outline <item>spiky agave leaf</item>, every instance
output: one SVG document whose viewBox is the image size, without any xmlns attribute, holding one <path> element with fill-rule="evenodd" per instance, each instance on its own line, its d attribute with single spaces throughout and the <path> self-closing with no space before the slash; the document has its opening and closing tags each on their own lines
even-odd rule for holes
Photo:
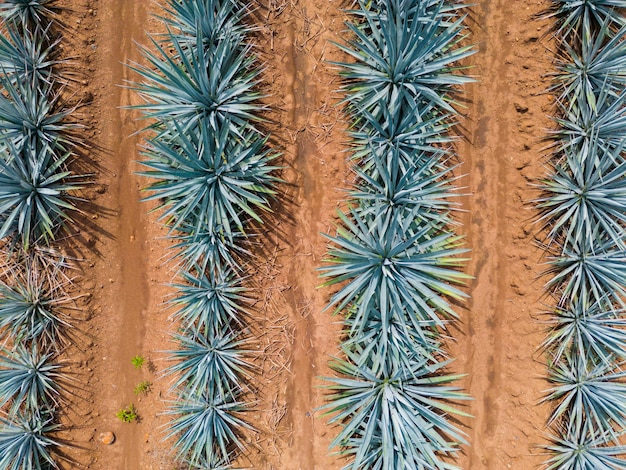
<svg viewBox="0 0 626 470">
<path fill-rule="evenodd" d="M 52 354 L 42 354 L 37 346 L 27 348 L 20 344 L 12 351 L 2 350 L 0 357 L 0 409 L 10 403 L 10 415 L 16 415 L 19 409 L 34 411 L 44 407 L 52 409 L 58 405 L 60 382 L 64 375 L 61 371 L 61 366 L 55 363 Z"/>
<path fill-rule="evenodd" d="M 49 5 L 51 4 L 52 0 L 3 0 L 0 4 L 0 16 L 11 22 L 18 24 L 25 30 L 38 26 L 45 26 L 53 16 L 53 12 Z"/>
<path fill-rule="evenodd" d="M 417 109 L 432 103 L 450 112 L 455 112 L 449 102 L 453 87 L 472 80 L 454 73 L 458 68 L 450 65 L 472 54 L 471 46 L 457 47 L 462 38 L 463 18 L 459 18 L 453 24 L 442 25 L 443 19 L 436 13 L 427 11 L 429 6 L 420 2 L 412 2 L 401 0 L 397 2 L 385 1 L 370 9 L 364 1 L 359 0 L 360 10 L 350 12 L 363 21 L 348 25 L 356 37 L 345 46 L 338 46 L 357 61 L 353 63 L 340 63 L 348 83 L 345 88 L 349 93 L 348 99 L 356 113 L 366 110 L 377 117 L 382 113 L 381 105 L 386 105 L 392 114 L 412 114 Z"/>
<path fill-rule="evenodd" d="M 575 351 L 566 352 L 559 362 L 554 364 L 550 370 L 550 381 L 554 384 L 545 400 L 554 400 L 559 404 L 550 416 L 549 424 L 558 421 L 573 432 L 594 437 L 601 436 L 612 436 L 611 439 L 617 441 L 620 430 L 626 429 L 626 384 L 622 381 L 626 376 L 626 372 L 619 368 L 624 365 L 604 362 L 595 363 L 584 356 L 578 356 Z"/>
<path fill-rule="evenodd" d="M 559 243 L 564 249 L 581 243 L 583 239 L 596 236 L 602 239 L 609 238 L 618 247 L 626 248 L 623 231 L 626 224 L 626 178 L 626 163 L 622 156 L 623 144 L 610 151 L 602 149 L 596 139 L 591 139 L 589 145 L 590 157 L 575 153 L 573 148 L 567 147 L 563 158 L 554 165 L 549 179 L 545 179 L 538 187 L 545 193 L 535 201 L 543 213 L 539 220 L 544 222 L 549 229 L 548 238 L 553 242 Z"/>
<path fill-rule="evenodd" d="M 277 157 L 264 148 L 265 141 L 250 132 L 239 138 L 234 138 L 229 130 L 230 124 L 224 121 L 216 132 L 201 127 L 198 134 L 188 134 L 176 124 L 171 128 L 178 136 L 174 145 L 157 140 L 153 141 L 147 154 L 150 159 L 142 163 L 150 169 L 141 174 L 159 180 L 147 189 L 154 193 L 145 199 L 164 199 L 166 209 L 161 219 L 173 219 L 172 230 L 184 223 L 195 225 L 197 232 L 222 228 L 225 235 L 231 239 L 239 233 L 245 233 L 244 227 L 250 218 L 262 224 L 258 211 L 270 211 L 267 197 L 275 193 L 270 187 L 278 180 L 272 173 L 278 168 L 270 164 Z"/>
<path fill-rule="evenodd" d="M 258 84 L 258 68 L 253 67 L 254 60 L 251 56 L 249 47 L 242 47 L 237 37 L 230 37 L 226 31 L 224 39 L 211 45 L 211 49 L 206 50 L 191 57 L 185 51 L 185 45 L 173 35 L 169 35 L 167 48 L 172 48 L 176 51 L 173 56 L 161 45 L 153 40 L 154 54 L 147 49 L 142 49 L 144 55 L 150 65 L 144 66 L 137 64 L 130 67 L 144 77 L 144 82 L 131 85 L 136 92 L 145 99 L 146 103 L 136 107 L 142 110 L 147 118 L 153 118 L 159 123 L 177 122 L 184 133 L 194 131 L 199 127 L 210 126 L 214 129 L 222 129 L 227 122 L 231 132 L 236 135 L 253 128 L 251 123 L 260 119 L 254 114 L 264 108 L 257 101 L 260 95 L 252 89 Z M 176 130 L 169 126 L 169 132 Z"/>
<path fill-rule="evenodd" d="M 10 144 L 3 154 L 0 148 L 0 239 L 17 234 L 26 250 L 32 243 L 41 242 L 48 244 L 55 239 L 59 230 L 70 218 L 69 212 L 77 209 L 72 203 L 71 193 L 79 189 L 81 186 L 70 181 L 78 176 L 65 169 L 65 163 L 71 154 L 66 154 L 60 157 L 53 154 L 51 148 L 46 148 L 37 153 L 28 147 L 19 151 Z"/>
<path fill-rule="evenodd" d="M 218 270 L 211 269 L 197 274 L 186 272 L 182 274 L 183 278 L 187 283 L 174 285 L 179 294 L 170 302 L 178 308 L 173 317 L 180 320 L 184 328 L 191 329 L 195 328 L 208 337 L 216 335 L 229 325 L 237 325 L 242 323 L 242 317 L 249 314 L 248 309 L 251 299 L 245 296 L 248 290 L 241 285 L 241 278 L 234 273 L 230 268 Z"/>
<path fill-rule="evenodd" d="M 353 207 L 348 216 L 339 212 L 342 223 L 338 228 L 336 237 L 326 236 L 333 244 L 328 252 L 327 266 L 321 268 L 323 277 L 331 278 L 324 285 L 350 281 L 332 296 L 330 304 L 340 311 L 352 304 L 356 306 L 352 334 L 361 334 L 372 308 L 379 311 L 385 328 L 393 315 L 407 316 L 412 324 L 419 325 L 422 321 L 444 326 L 441 316 L 456 316 L 446 297 L 461 299 L 467 295 L 450 283 L 459 284 L 470 277 L 454 268 L 462 265 L 464 260 L 458 256 L 468 250 L 460 248 L 460 239 L 448 233 L 435 232 L 435 227 L 429 224 L 414 226 L 412 218 L 403 219 L 395 214 L 385 218 L 370 214 L 362 217 Z"/>
<path fill-rule="evenodd" d="M 176 376 L 174 389 L 185 389 L 186 394 L 195 396 L 201 395 L 204 390 L 210 389 L 223 396 L 228 396 L 242 390 L 242 381 L 251 377 L 252 366 L 247 359 L 253 352 L 246 348 L 248 342 L 242 338 L 242 334 L 225 327 L 220 331 L 214 332 L 209 336 L 195 328 L 174 336 L 178 349 L 167 352 L 169 357 L 177 363 L 168 367 L 166 374 Z"/>
<path fill-rule="evenodd" d="M 577 298 L 563 307 L 557 307 L 550 320 L 551 330 L 542 346 L 551 352 L 551 359 L 554 363 L 558 363 L 566 352 L 594 362 L 610 363 L 617 358 L 626 359 L 626 351 L 623 346 L 626 342 L 626 311 L 622 309 L 615 309 L 606 298 L 600 302 L 590 302 Z"/>
<path fill-rule="evenodd" d="M 182 393 L 180 398 L 173 403 L 170 409 L 166 413 L 176 416 L 168 425 L 168 432 L 166 439 L 176 437 L 175 446 L 180 458 L 186 460 L 193 466 L 197 466 L 203 463 L 208 463 L 210 468 L 231 463 L 233 451 L 245 449 L 240 434 L 246 430 L 250 430 L 254 428 L 241 418 L 241 414 L 247 410 L 248 405 L 240 401 L 236 395 L 219 395 L 216 390 L 209 388 L 200 395 L 194 395 Z"/>
<path fill-rule="evenodd" d="M 456 467 L 442 460 L 440 456 L 458 451 L 458 445 L 466 442 L 461 431 L 446 418 L 448 414 L 467 415 L 451 406 L 450 402 L 468 399 L 457 387 L 449 385 L 461 376 L 455 375 L 439 375 L 448 362 L 428 365 L 425 358 L 416 357 L 410 369 L 390 363 L 387 370 L 376 373 L 364 367 L 358 367 L 346 361 L 336 360 L 330 366 L 343 377 L 328 377 L 331 403 L 325 406 L 329 414 L 334 415 L 330 421 L 340 423 L 343 428 L 331 445 L 341 447 L 344 454 L 354 455 L 354 460 L 344 468 L 353 470 L 370 469 L 397 469 L 412 468 L 452 469 Z M 355 357 L 349 357 L 349 361 L 355 361 Z"/>
<path fill-rule="evenodd" d="M 47 470 L 51 468 L 58 468 L 50 453 L 51 448 L 60 446 L 49 434 L 56 430 L 59 426 L 53 423 L 53 418 L 48 412 L 29 411 L 24 413 L 19 413 L 10 419 L 0 415 L 0 468 L 4 470 Z"/>
<path fill-rule="evenodd" d="M 606 435 L 598 435 L 594 436 L 584 432 L 580 433 L 563 430 L 561 437 L 551 436 L 552 445 L 545 447 L 553 455 L 546 462 L 546 470 L 623 470 L 626 453 L 626 446 L 618 445 L 606 445 L 610 438 Z"/>
<path fill-rule="evenodd" d="M 567 38 L 586 28 L 588 30 L 606 23 L 612 23 L 622 27 L 624 20 L 618 9 L 622 8 L 626 8 L 626 0 L 552 0 L 552 11 L 545 17 L 557 17 L 557 22 L 556 29 L 557 37 Z"/>
</svg>

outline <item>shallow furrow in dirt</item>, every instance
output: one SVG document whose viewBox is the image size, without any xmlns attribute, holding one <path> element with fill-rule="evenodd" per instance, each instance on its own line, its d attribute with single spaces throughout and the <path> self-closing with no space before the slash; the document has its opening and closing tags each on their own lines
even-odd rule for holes
<svg viewBox="0 0 626 470">
<path fill-rule="evenodd" d="M 341 112 L 337 106 L 339 81 L 336 73 L 325 61 L 338 59 L 338 51 L 327 42 L 339 40 L 343 25 L 341 2 L 333 0 L 322 5 L 308 0 L 291 2 L 271 2 L 261 9 L 257 19 L 262 27 L 258 36 L 260 57 L 267 66 L 264 76 L 267 87 L 270 123 L 268 127 L 279 150 L 283 152 L 283 184 L 278 199 L 272 228 L 264 237 L 265 251 L 269 253 L 267 269 L 260 269 L 255 278 L 265 296 L 264 318 L 261 327 L 263 349 L 268 353 L 260 381 L 259 426 L 261 433 L 257 438 L 258 456 L 250 456 L 254 468 L 306 470 L 342 468 L 341 462 L 329 455 L 328 448 L 335 431 L 329 427 L 318 408 L 325 403 L 320 377 L 331 373 L 326 365 L 331 355 L 338 353 L 340 326 L 328 311 L 323 311 L 329 296 L 329 289 L 317 289 L 321 282 L 317 271 L 326 249 L 321 232 L 331 233 L 337 204 L 344 198 L 341 189 L 346 187 L 347 168 L 346 155 L 341 146 L 345 128 Z"/>
<path fill-rule="evenodd" d="M 543 173 L 540 159 L 544 129 L 550 125 L 545 113 L 550 106 L 549 96 L 538 94 L 543 91 L 542 76 L 549 70 L 551 58 L 546 37 L 547 23 L 533 17 L 548 5 L 546 1 L 483 0 L 473 7 L 470 20 L 471 42 L 477 44 L 478 52 L 470 60 L 477 83 L 467 87 L 468 109 L 464 124 L 467 139 L 459 147 L 463 173 L 468 173 L 462 184 L 468 188 L 463 220 L 472 259 L 467 269 L 474 278 L 467 287 L 471 298 L 462 315 L 464 333 L 452 348 L 452 355 L 460 358 L 454 368 L 468 374 L 466 389 L 474 399 L 467 409 L 475 418 L 467 421 L 470 445 L 459 462 L 461 468 L 475 469 L 534 468 L 543 461 L 535 446 L 540 442 L 548 411 L 546 407 L 537 405 L 542 396 L 544 366 L 537 349 L 543 338 L 542 327 L 535 317 L 541 309 L 540 251 L 536 246 L 532 221 L 535 214 L 529 201 L 536 196 L 529 184 Z"/>
</svg>

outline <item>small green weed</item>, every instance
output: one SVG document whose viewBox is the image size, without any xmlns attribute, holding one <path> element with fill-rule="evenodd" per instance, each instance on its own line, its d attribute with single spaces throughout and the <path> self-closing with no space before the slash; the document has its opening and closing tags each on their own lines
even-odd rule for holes
<svg viewBox="0 0 626 470">
<path fill-rule="evenodd" d="M 133 365 L 136 369 L 141 369 L 145 362 L 145 358 L 141 356 L 137 355 L 131 360 L 131 361 Z"/>
<path fill-rule="evenodd" d="M 138 418 L 137 411 L 133 404 L 129 404 L 126 408 L 120 410 L 116 413 L 116 417 L 123 422 L 130 423 L 136 421 Z"/>
<path fill-rule="evenodd" d="M 134 388 L 134 392 L 137 396 L 141 394 L 146 395 L 151 389 L 152 383 L 149 381 L 142 381 Z"/>
</svg>

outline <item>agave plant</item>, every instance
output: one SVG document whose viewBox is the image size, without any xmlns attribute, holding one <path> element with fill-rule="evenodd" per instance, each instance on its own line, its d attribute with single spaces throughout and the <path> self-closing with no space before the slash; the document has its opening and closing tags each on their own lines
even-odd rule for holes
<svg viewBox="0 0 626 470">
<path fill-rule="evenodd" d="M 153 44 L 156 54 L 143 48 L 143 54 L 149 63 L 148 67 L 136 64 L 132 68 L 144 78 L 144 82 L 132 86 L 147 102 L 137 107 L 143 110 L 147 118 L 155 118 L 159 123 L 178 122 L 183 133 L 196 131 L 201 122 L 215 129 L 222 129 L 227 121 L 231 131 L 235 136 L 245 130 L 253 129 L 251 122 L 258 120 L 255 114 L 264 108 L 256 102 L 260 95 L 252 90 L 258 83 L 258 69 L 253 68 L 254 60 L 250 53 L 250 47 L 242 48 L 238 34 L 224 31 L 225 36 L 223 40 L 211 44 L 211 49 L 191 56 L 187 53 L 183 41 L 170 34 L 166 43 L 176 51 L 173 57 L 160 45 L 154 40 Z M 169 127 L 170 132 L 176 129 Z"/>
<path fill-rule="evenodd" d="M 223 0 L 190 0 L 183 2 L 175 0 L 169 0 L 166 10 L 167 16 L 161 17 L 162 21 L 172 29 L 180 31 L 176 38 L 183 43 L 187 41 L 192 54 L 198 54 L 211 49 L 212 45 L 228 39 L 239 38 L 239 42 L 243 42 L 244 35 L 250 31 L 250 26 L 243 24 L 242 19 L 244 15 L 245 6 L 233 1 Z"/>
<path fill-rule="evenodd" d="M 244 226 L 248 217 L 262 223 L 258 211 L 270 211 L 267 197 L 275 193 L 270 186 L 278 179 L 271 174 L 277 169 L 270 164 L 276 157 L 264 149 L 264 141 L 249 133 L 239 139 L 232 138 L 229 122 L 224 122 L 216 132 L 201 128 L 198 135 L 188 134 L 176 124 L 171 129 L 178 134 L 175 147 L 160 141 L 153 141 L 148 155 L 152 158 L 142 163 L 150 169 L 141 174 L 159 180 L 148 188 L 153 194 L 145 199 L 165 199 L 166 209 L 161 218 L 175 220 L 171 229 L 175 229 L 185 222 L 195 225 L 195 231 L 202 232 L 220 227 L 231 240 L 238 233 L 245 233 Z"/>
<path fill-rule="evenodd" d="M 613 23 L 621 26 L 625 24 L 622 16 L 619 12 L 619 8 L 626 8 L 626 0 L 552 0 L 552 11 L 545 17 L 558 17 L 558 22 L 555 29 L 558 37 L 566 38 L 583 30 L 589 30 L 594 27 L 608 23 Z"/>
<path fill-rule="evenodd" d="M 323 276 L 331 278 L 324 285 L 330 285 L 350 280 L 330 300 L 338 312 L 354 302 L 358 302 L 354 323 L 359 326 L 352 334 L 362 330 L 367 321 L 371 306 L 378 305 L 385 324 L 394 314 L 406 314 L 410 322 L 419 327 L 421 321 L 443 326 L 440 314 L 456 316 L 445 297 L 463 299 L 467 295 L 449 283 L 461 283 L 469 277 L 454 268 L 463 264 L 463 259 L 457 256 L 467 251 L 459 247 L 459 238 L 448 234 L 435 234 L 431 224 L 414 227 L 412 219 L 404 220 L 397 216 L 384 218 L 371 215 L 362 216 L 353 208 L 348 216 L 338 213 L 343 225 L 338 227 L 338 237 L 327 237 L 337 246 L 329 251 L 328 262 L 332 264 L 323 268 Z"/>
<path fill-rule="evenodd" d="M 65 168 L 65 163 L 71 154 L 66 154 L 60 158 L 54 155 L 49 148 L 37 154 L 28 147 L 20 152 L 10 144 L 4 155 L 0 154 L 0 239 L 12 235 L 17 235 L 27 250 L 32 243 L 39 242 L 49 243 L 55 239 L 59 228 L 70 219 L 69 212 L 77 209 L 72 203 L 71 193 L 81 188 L 70 180 L 77 177 Z"/>
<path fill-rule="evenodd" d="M 376 158 L 384 158 L 394 153 L 394 158 L 399 158 L 397 163 L 403 169 L 418 167 L 426 160 L 435 156 L 441 156 L 448 153 L 445 148 L 455 139 L 446 133 L 454 124 L 450 115 L 441 115 L 434 113 L 435 105 L 424 106 L 413 111 L 420 114 L 417 120 L 414 115 L 402 114 L 392 115 L 381 101 L 381 115 L 379 119 L 365 110 L 360 113 L 362 117 L 358 129 L 352 132 L 352 136 L 355 142 L 355 151 L 353 157 L 359 164 L 361 171 L 370 172 Z"/>
<path fill-rule="evenodd" d="M 71 144 L 67 135 L 75 126 L 66 121 L 72 110 L 56 111 L 58 97 L 53 90 L 53 83 L 45 82 L 25 83 L 21 81 L 15 81 L 5 75 L 0 75 L 0 85 L 6 93 L 0 94 L 0 138 L 4 142 L 10 142 L 19 152 L 28 147 L 36 153 L 45 152 L 65 154 Z"/>
<path fill-rule="evenodd" d="M 0 416 L 0 467 L 4 470 L 44 470 L 52 468 L 58 468 L 51 456 L 51 449 L 60 445 L 49 434 L 55 431 L 59 426 L 52 422 L 52 418 L 49 413 L 36 411 L 29 411 L 25 413 L 19 413 L 10 419 Z"/>
<path fill-rule="evenodd" d="M 449 112 L 455 111 L 449 102 L 452 87 L 466 83 L 471 80 L 454 73 L 459 67 L 450 65 L 472 54 L 472 47 L 457 47 L 462 38 L 463 17 L 450 24 L 443 24 L 443 20 L 437 13 L 429 12 L 433 7 L 425 3 L 408 0 L 382 1 L 372 10 L 367 3 L 359 0 L 360 9 L 350 12 L 362 20 L 348 25 L 356 38 L 348 42 L 348 46 L 338 45 L 341 50 L 357 60 L 353 63 L 339 63 L 348 82 L 346 88 L 349 93 L 348 99 L 356 113 L 367 111 L 377 117 L 381 115 L 383 107 L 387 107 L 391 114 L 410 114 L 431 103 Z"/>
<path fill-rule="evenodd" d="M 57 407 L 60 394 L 60 382 L 64 375 L 61 370 L 61 366 L 54 363 L 53 354 L 41 354 L 37 346 L 27 348 L 19 344 L 14 351 L 3 350 L 0 360 L 0 408 L 4 407 L 7 403 L 11 403 L 10 415 L 15 416 L 20 409 L 34 411 L 45 407 L 51 409 Z"/>
<path fill-rule="evenodd" d="M 581 100 L 595 106 L 597 93 L 608 83 L 611 93 L 617 95 L 621 92 L 626 81 L 626 47 L 623 42 L 626 35 L 626 26 L 622 28 L 614 34 L 611 31 L 609 22 L 605 22 L 596 35 L 583 35 L 580 46 L 580 53 L 577 47 L 564 42 L 565 57 L 560 61 L 553 90 L 561 90 L 561 102 L 568 101 L 570 107 Z"/>
<path fill-rule="evenodd" d="M 356 190 L 349 193 L 352 199 L 359 202 L 358 209 L 361 216 L 372 215 L 386 219 L 396 213 L 401 214 L 408 219 L 413 219 L 415 224 L 424 225 L 432 224 L 441 225 L 452 222 L 444 215 L 454 207 L 451 200 L 454 195 L 453 189 L 450 184 L 455 178 L 448 175 L 457 167 L 453 165 L 445 166 L 441 153 L 422 159 L 423 163 L 406 168 L 401 167 L 402 158 L 398 155 L 400 151 L 396 150 L 387 155 L 379 155 L 376 151 L 371 151 L 372 167 L 366 170 L 356 169 L 359 180 Z M 412 161 L 420 161 L 419 156 Z"/>
<path fill-rule="evenodd" d="M 326 406 L 328 413 L 334 415 L 330 422 L 342 423 L 343 428 L 333 444 L 342 446 L 347 454 L 354 454 L 354 460 L 344 468 L 354 470 L 366 468 L 389 469 L 414 468 L 429 468 L 436 469 L 455 468 L 441 461 L 441 456 L 455 451 L 458 444 L 466 443 L 463 433 L 445 418 L 444 414 L 466 415 L 452 406 L 450 402 L 468 399 L 457 387 L 448 385 L 460 377 L 453 375 L 440 375 L 436 373 L 447 363 L 428 365 L 425 359 L 417 357 L 410 368 L 403 367 L 397 368 L 390 362 L 388 371 L 378 373 L 345 361 L 335 361 L 330 366 L 343 377 L 329 378 L 332 403 Z M 454 443 L 450 442 L 444 436 L 451 437 Z M 353 362 L 358 358 L 348 356 Z"/>
<path fill-rule="evenodd" d="M 601 362 L 609 365 L 617 358 L 626 359 L 626 352 L 623 346 L 626 342 L 626 310 L 614 308 L 607 298 L 594 303 L 578 298 L 565 307 L 557 307 L 550 321 L 552 327 L 549 335 L 543 345 L 551 354 L 553 363 L 559 363 L 567 352 L 588 362 Z"/>
<path fill-rule="evenodd" d="M 618 442 L 618 434 L 613 429 L 626 430 L 626 385 L 622 382 L 626 376 L 626 372 L 622 371 L 619 364 L 600 362 L 596 364 L 592 361 L 588 361 L 584 356 L 572 355 L 565 353 L 561 360 L 550 369 L 550 381 L 554 384 L 545 400 L 555 400 L 558 404 L 550 418 L 550 423 L 560 420 L 566 426 L 576 433 L 593 437 L 602 436 L 612 436 L 612 440 Z"/>
<path fill-rule="evenodd" d="M 564 155 L 560 161 L 556 163 L 549 178 L 545 179 L 539 187 L 545 195 L 535 201 L 543 212 L 540 220 L 545 222 L 549 229 L 549 239 L 561 245 L 564 249 L 581 244 L 585 240 L 595 236 L 602 240 L 609 238 L 616 246 L 625 248 L 624 229 L 626 222 L 626 178 L 626 161 L 622 160 L 623 143 L 615 149 L 607 151 L 601 148 L 597 140 L 592 139 L 588 146 L 590 158 L 573 151 L 573 147 L 567 147 Z"/>
<path fill-rule="evenodd" d="M 623 468 L 626 451 L 626 446 L 606 445 L 608 436 L 599 435 L 595 437 L 588 434 L 571 432 L 563 430 L 563 437 L 552 436 L 553 444 L 546 448 L 552 455 L 546 463 L 547 470 L 617 470 Z"/>
<path fill-rule="evenodd" d="M 611 92 L 611 88 L 606 82 L 604 87 L 600 89 L 594 103 L 590 103 L 586 100 L 578 100 L 576 104 L 571 106 L 563 105 L 563 116 L 554 120 L 560 127 L 552 133 L 557 143 L 556 151 L 565 153 L 571 148 L 574 153 L 578 153 L 583 160 L 589 155 L 593 156 L 592 147 L 596 142 L 602 151 L 610 151 L 623 145 L 626 138 L 626 96 L 622 93 L 616 98 Z"/>
<path fill-rule="evenodd" d="M 178 335 L 174 336 L 178 349 L 167 352 L 170 358 L 178 362 L 167 369 L 167 375 L 176 375 L 175 389 L 184 389 L 186 394 L 193 396 L 201 395 L 204 390 L 214 390 L 221 396 L 228 396 L 242 390 L 242 379 L 250 379 L 252 367 L 247 358 L 253 351 L 245 349 L 247 341 L 238 338 L 242 335 L 227 328 L 221 330 L 210 336 L 205 336 L 203 332 L 194 329 Z"/>
<path fill-rule="evenodd" d="M 601 302 L 607 295 L 611 301 L 618 305 L 623 305 L 626 298 L 626 276 L 626 251 L 616 248 L 611 240 L 603 240 L 597 237 L 597 230 L 591 239 L 584 239 L 570 247 L 564 248 L 562 253 L 550 259 L 550 271 L 554 274 L 546 284 L 547 288 L 556 290 L 560 296 L 562 304 L 580 299 L 586 302 Z"/>
<path fill-rule="evenodd" d="M 53 58 L 53 52 L 58 42 L 49 43 L 42 38 L 46 34 L 27 31 L 20 35 L 10 27 L 7 32 L 8 36 L 0 35 L 0 69 L 7 77 L 15 82 L 28 83 L 45 83 L 51 81 L 52 67 L 60 62 Z"/>
<path fill-rule="evenodd" d="M 187 284 L 173 285 L 179 293 L 176 298 L 172 300 L 172 304 L 179 307 L 173 317 L 180 320 L 184 328 L 189 329 L 196 328 L 206 336 L 211 337 L 224 331 L 225 327 L 229 325 L 242 325 L 244 316 L 249 314 L 247 309 L 251 301 L 246 295 L 247 289 L 241 286 L 241 281 L 234 271 L 226 268 L 218 271 L 209 270 L 197 275 L 186 273 L 182 275 Z"/>
<path fill-rule="evenodd" d="M 67 316 L 63 310 L 71 300 L 63 290 L 63 283 L 54 284 L 50 283 L 47 275 L 32 265 L 26 265 L 25 269 L 14 273 L 15 278 L 11 279 L 11 285 L 0 281 L 0 336 L 5 340 L 9 338 L 16 343 L 30 343 L 35 342 L 46 347 L 58 346 L 63 337 L 62 330 L 70 326 Z"/>
<path fill-rule="evenodd" d="M 236 396 L 232 395 L 222 396 L 215 389 L 209 388 L 200 395 L 189 395 L 184 393 L 171 407 L 167 413 L 176 416 L 169 425 L 168 439 L 176 437 L 175 447 L 181 460 L 186 460 L 193 466 L 208 464 L 206 468 L 212 468 L 231 462 L 234 451 L 244 449 L 240 432 L 254 429 L 239 416 L 248 409 L 246 404 L 238 400 Z"/>
<path fill-rule="evenodd" d="M 173 249 L 176 257 L 181 260 L 182 268 L 188 271 L 196 267 L 201 272 L 211 269 L 221 270 L 221 267 L 228 267 L 236 271 L 241 271 L 246 265 L 241 261 L 253 255 L 250 251 L 244 247 L 246 236 L 240 233 L 226 234 L 222 227 L 212 227 L 204 226 L 198 231 L 195 226 L 188 224 L 179 227 L 180 234 L 171 236 L 177 242 Z"/>
</svg>

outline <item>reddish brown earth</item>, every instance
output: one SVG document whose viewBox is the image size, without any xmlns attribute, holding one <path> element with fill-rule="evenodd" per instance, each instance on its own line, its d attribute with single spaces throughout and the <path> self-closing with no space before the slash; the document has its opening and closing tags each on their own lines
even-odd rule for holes
<svg viewBox="0 0 626 470">
<path fill-rule="evenodd" d="M 163 304 L 171 290 L 166 286 L 175 273 L 167 267 L 165 234 L 149 204 L 139 202 L 145 181 L 137 175 L 141 135 L 132 135 L 145 124 L 136 121 L 137 112 L 121 108 L 138 102 L 135 96 L 120 85 L 138 78 L 122 64 L 142 60 L 134 41 L 147 44 L 146 31 L 159 31 L 160 25 L 150 15 L 160 11 L 155 3 L 124 0 L 60 0 L 67 26 L 65 49 L 76 62 L 75 100 L 84 102 L 79 115 L 89 147 L 88 156 L 98 165 L 94 185 L 86 190 L 86 225 L 75 239 L 84 259 L 79 276 L 81 291 L 92 295 L 83 308 L 84 321 L 77 321 L 77 344 L 68 352 L 82 385 L 62 421 L 74 427 L 62 434 L 73 446 L 66 449 L 73 461 L 64 468 L 123 469 L 175 469 L 162 430 L 168 381 L 160 378 L 172 325 Z M 467 286 L 472 299 L 458 310 L 462 316 L 450 347 L 455 371 L 469 373 L 463 384 L 474 398 L 466 410 L 476 417 L 463 423 L 472 445 L 465 449 L 457 464 L 468 469 L 536 468 L 542 460 L 534 446 L 541 443 L 548 408 L 537 405 L 545 388 L 545 368 L 537 349 L 544 335 L 536 315 L 542 310 L 541 256 L 535 245 L 529 182 L 542 174 L 541 141 L 551 108 L 543 75 L 552 68 L 546 23 L 532 19 L 549 1 L 481 0 L 470 12 L 471 39 L 479 51 L 469 61 L 479 82 L 467 87 L 464 136 L 458 148 L 467 192 L 459 231 L 466 235 L 472 258 L 466 270 L 476 278 Z M 317 275 L 327 246 L 320 232 L 334 233 L 335 211 L 352 179 L 345 157 L 346 124 L 336 102 L 340 99 L 338 73 L 325 61 L 342 59 L 332 43 L 344 37 L 342 1 L 273 0 L 257 9 L 259 54 L 267 68 L 264 76 L 273 142 L 282 153 L 284 183 L 275 210 L 262 233 L 250 285 L 256 290 L 255 320 L 251 327 L 258 339 L 260 376 L 254 380 L 257 405 L 249 419 L 259 431 L 247 437 L 250 453 L 241 458 L 242 466 L 271 470 L 330 470 L 342 468 L 344 461 L 328 454 L 328 446 L 337 432 L 318 409 L 325 402 L 320 377 L 329 374 L 327 359 L 338 352 L 339 320 L 323 309 L 330 294 Z M 134 402 L 142 420 L 126 425 L 115 418 L 116 411 Z M 136 398 L 132 388 L 145 379 L 154 384 L 147 397 Z M 118 440 L 109 447 L 97 442 L 102 431 L 114 431 Z M 149 358 L 149 365 L 137 371 L 130 362 L 135 354 Z"/>
<path fill-rule="evenodd" d="M 552 68 L 547 22 L 536 20 L 535 16 L 549 5 L 547 1 L 484 0 L 477 3 L 470 16 L 471 42 L 477 44 L 478 52 L 470 60 L 477 83 L 467 87 L 468 109 L 465 123 L 467 140 L 459 147 L 460 158 L 465 164 L 461 169 L 467 175 L 462 184 L 467 186 L 469 195 L 465 201 L 462 233 L 466 233 L 472 259 L 466 271 L 475 278 L 468 288 L 471 299 L 462 311 L 462 331 L 452 349 L 452 357 L 459 357 L 454 369 L 469 374 L 464 385 L 473 398 L 468 410 L 475 418 L 467 422 L 470 445 L 459 462 L 462 468 L 499 470 L 507 468 L 520 469 L 538 468 L 544 458 L 535 446 L 545 443 L 543 432 L 549 409 L 538 405 L 546 388 L 544 362 L 537 350 L 545 334 L 538 314 L 547 308 L 542 304 L 543 282 L 540 278 L 542 250 L 536 244 L 536 229 L 532 222 L 535 214 L 531 200 L 538 195 L 528 186 L 544 172 L 540 159 L 545 142 L 541 140 L 551 123 L 547 116 L 553 112 L 550 97 L 542 93 L 549 84 L 544 77 Z"/>
</svg>

